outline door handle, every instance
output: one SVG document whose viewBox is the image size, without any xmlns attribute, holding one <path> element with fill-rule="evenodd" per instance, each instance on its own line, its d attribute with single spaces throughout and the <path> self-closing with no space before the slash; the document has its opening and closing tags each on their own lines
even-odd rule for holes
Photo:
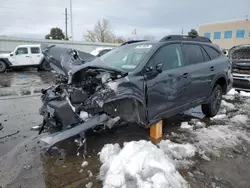
<svg viewBox="0 0 250 188">
<path fill-rule="evenodd" d="M 189 74 L 188 73 L 184 73 L 182 76 L 183 78 L 187 78 Z"/>
<path fill-rule="evenodd" d="M 40 55 L 37 55 L 37 57 L 40 57 Z"/>
<path fill-rule="evenodd" d="M 24 56 L 27 57 L 31 57 L 29 56 Z"/>
<path fill-rule="evenodd" d="M 210 69 L 210 71 L 214 71 L 214 66 L 211 66 Z"/>
</svg>

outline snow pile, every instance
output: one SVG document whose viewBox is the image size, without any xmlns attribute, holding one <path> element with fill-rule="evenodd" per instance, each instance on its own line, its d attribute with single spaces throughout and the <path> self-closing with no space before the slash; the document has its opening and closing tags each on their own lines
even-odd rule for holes
<svg viewBox="0 0 250 188">
<path fill-rule="evenodd" d="M 163 148 L 164 153 L 173 158 L 173 159 L 182 160 L 186 158 L 190 158 L 194 156 L 196 151 L 196 148 L 192 145 L 188 143 L 186 144 L 182 144 L 174 143 L 169 140 L 162 140 L 159 144 L 159 146 L 162 150 Z"/>
<path fill-rule="evenodd" d="M 230 121 L 237 124 L 238 125 L 247 125 L 248 117 L 245 115 L 244 115 L 238 114 L 240 115 L 236 115 L 230 119 Z"/>
<path fill-rule="evenodd" d="M 190 160 L 188 160 L 194 156 L 195 156 L 196 151 L 196 147 L 188 143 L 186 144 L 180 144 L 174 143 L 169 140 L 163 140 L 157 145 L 164 151 L 165 155 L 169 156 L 169 157 L 174 160 L 172 161 L 175 165 L 177 169 L 187 169 L 194 164 L 194 162 Z"/>
<path fill-rule="evenodd" d="M 227 96 L 230 95 L 235 95 L 239 93 L 234 89 L 231 89 L 227 94 Z"/>
<path fill-rule="evenodd" d="M 182 122 L 180 128 L 182 130 L 193 130 L 193 126 L 188 124 L 188 122 Z"/>
<path fill-rule="evenodd" d="M 231 111 L 235 109 L 235 105 L 231 103 L 229 103 L 224 100 L 221 101 L 221 106 L 222 108 L 226 108 L 227 111 Z"/>
<path fill-rule="evenodd" d="M 114 145 L 110 144 L 104 146 L 104 147 L 100 153 L 100 159 L 103 164 L 100 170 L 100 174 L 99 178 L 103 181 L 103 188 L 123 187 L 122 188 L 128 187 L 149 188 L 153 187 L 166 188 L 182 188 L 189 187 L 187 183 L 179 173 L 176 168 L 171 157 L 174 156 L 178 158 L 184 158 L 188 157 L 193 156 L 194 152 L 193 148 L 189 145 L 184 145 L 184 146 L 172 144 L 169 140 L 161 143 L 161 149 L 150 142 L 144 141 L 139 141 L 137 142 L 133 141 L 128 143 L 124 143 L 123 149 L 120 149 L 118 144 Z M 166 146 L 168 142 L 172 146 Z"/>
<path fill-rule="evenodd" d="M 211 126 L 207 128 L 198 129 L 192 132 L 193 136 L 199 141 L 193 144 L 200 150 L 213 155 L 218 156 L 220 152 L 219 151 L 218 149 L 227 148 L 232 148 L 237 145 L 242 143 L 243 140 L 248 141 L 249 141 L 249 139 L 247 135 L 244 131 L 239 130 L 235 130 L 229 127 L 230 126 L 214 125 L 216 126 Z"/>
<path fill-rule="evenodd" d="M 226 114 L 219 114 L 217 115 L 212 118 L 209 119 L 213 120 L 223 120 L 227 119 L 227 118 Z"/>
<path fill-rule="evenodd" d="M 250 97 L 250 92 L 240 91 L 240 96 Z"/>
<path fill-rule="evenodd" d="M 241 91 L 238 93 L 235 89 L 231 89 L 227 94 L 226 96 L 233 95 L 238 95 L 246 97 L 250 97 L 250 92 Z"/>
</svg>

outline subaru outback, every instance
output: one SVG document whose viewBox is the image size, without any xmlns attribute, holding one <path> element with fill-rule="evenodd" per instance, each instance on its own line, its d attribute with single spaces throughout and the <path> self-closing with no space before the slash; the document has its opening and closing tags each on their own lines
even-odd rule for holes
<svg viewBox="0 0 250 188">
<path fill-rule="evenodd" d="M 114 49 L 100 57 L 95 57 L 85 53 L 53 46 L 44 46 L 43 52 L 46 59 L 58 73 L 57 83 L 49 88 L 42 91 L 42 105 L 40 112 L 44 117 L 44 122 L 41 129 L 53 127 L 70 128 L 80 127 L 69 136 L 91 129 L 117 126 L 121 123 L 135 123 L 147 127 L 163 119 L 201 105 L 202 111 L 207 117 L 214 117 L 219 111 L 223 94 L 226 94 L 232 87 L 231 63 L 218 46 L 212 43 L 209 39 L 202 37 L 193 37 L 177 35 L 171 35 L 163 38 L 159 41 L 151 41 L 137 42 L 120 46 Z"/>
</svg>

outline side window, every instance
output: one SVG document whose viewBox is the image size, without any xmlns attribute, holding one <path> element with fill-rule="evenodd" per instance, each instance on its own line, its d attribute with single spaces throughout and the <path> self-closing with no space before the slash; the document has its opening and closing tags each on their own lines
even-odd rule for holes
<svg viewBox="0 0 250 188">
<path fill-rule="evenodd" d="M 160 50 L 156 52 L 155 56 L 153 58 L 154 64 L 162 63 L 163 65 L 163 69 L 161 70 L 167 70 L 177 68 L 183 66 L 184 66 L 183 57 L 182 53 L 181 46 L 180 44 L 172 44 L 165 46 L 160 49 Z"/>
<path fill-rule="evenodd" d="M 204 45 L 203 47 L 210 57 L 211 59 L 215 59 L 216 58 L 220 55 L 219 52 L 218 52 L 214 49 L 208 46 L 206 46 Z"/>
<path fill-rule="evenodd" d="M 204 62 L 204 60 L 202 52 L 200 46 L 195 44 L 183 44 L 183 46 L 184 52 L 188 61 L 188 64 L 195 64 Z"/>
<path fill-rule="evenodd" d="M 31 50 L 31 54 L 39 54 L 40 52 L 40 48 L 36 47 L 32 47 L 30 48 Z"/>
<path fill-rule="evenodd" d="M 28 53 L 28 49 L 23 47 L 21 47 L 17 49 L 15 53 L 15 55 L 29 54 Z"/>
<path fill-rule="evenodd" d="M 206 51 L 201 47 L 201 48 L 203 55 L 204 59 L 206 62 L 211 60 Z"/>
</svg>

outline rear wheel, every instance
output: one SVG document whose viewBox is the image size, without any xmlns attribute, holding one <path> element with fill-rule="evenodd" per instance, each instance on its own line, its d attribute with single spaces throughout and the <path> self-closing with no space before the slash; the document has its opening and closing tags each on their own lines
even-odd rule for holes
<svg viewBox="0 0 250 188">
<path fill-rule="evenodd" d="M 39 70 L 48 71 L 52 70 L 52 69 L 49 62 L 48 62 L 44 60 L 41 64 L 40 68 L 39 69 Z"/>
<path fill-rule="evenodd" d="M 7 67 L 6 63 L 2 61 L 0 61 L 0 73 L 2 73 L 6 71 Z"/>
<path fill-rule="evenodd" d="M 217 114 L 219 110 L 221 105 L 222 95 L 222 89 L 220 85 L 215 85 L 215 86 L 212 93 L 210 101 L 208 104 L 203 104 L 202 107 L 202 112 L 208 117 L 213 117 Z"/>
</svg>

